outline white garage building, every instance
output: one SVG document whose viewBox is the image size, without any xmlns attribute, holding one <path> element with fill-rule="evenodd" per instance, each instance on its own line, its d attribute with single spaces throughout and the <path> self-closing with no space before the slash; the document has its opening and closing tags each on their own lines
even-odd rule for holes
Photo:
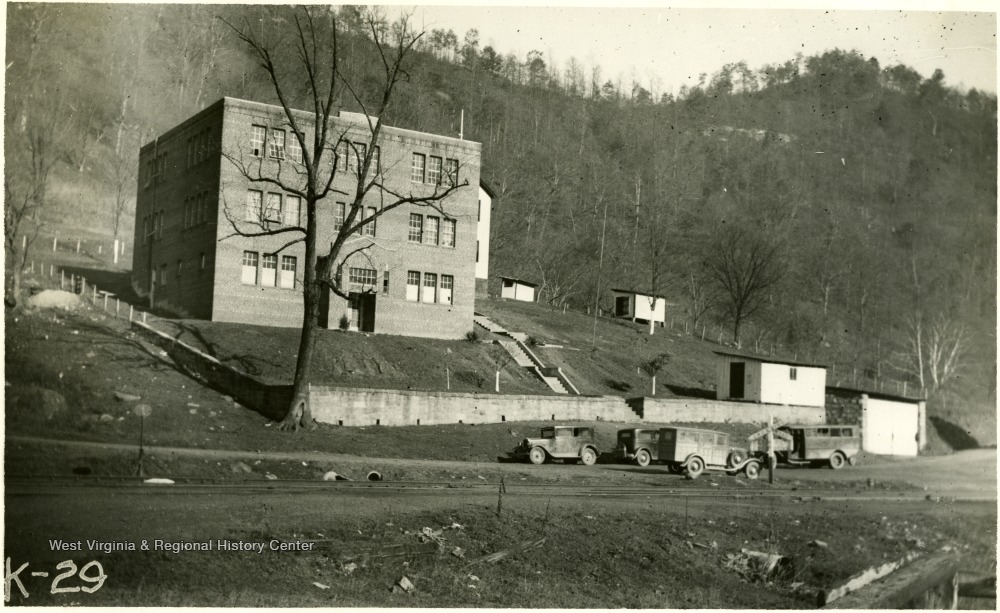
<svg viewBox="0 0 1000 613">
<path fill-rule="evenodd" d="M 764 403 L 821 407 L 825 406 L 826 367 L 821 365 L 764 356 L 732 352 L 714 351 L 718 357 L 717 366 L 716 397 L 720 400 L 744 400 Z"/>
<path fill-rule="evenodd" d="M 862 450 L 876 454 L 903 456 L 916 456 L 926 444 L 926 404 L 924 399 L 912 398 L 872 391 L 830 386 L 827 390 L 827 403 L 828 423 L 861 423 Z"/>
</svg>

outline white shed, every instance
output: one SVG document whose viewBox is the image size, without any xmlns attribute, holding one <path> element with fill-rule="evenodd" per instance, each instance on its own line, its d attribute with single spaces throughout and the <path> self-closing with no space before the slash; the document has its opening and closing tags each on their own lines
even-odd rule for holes
<svg viewBox="0 0 1000 613">
<path fill-rule="evenodd" d="M 492 207 L 496 200 L 496 194 L 486 182 L 480 180 L 479 189 L 477 224 L 477 238 L 476 263 L 475 278 L 485 281 L 488 277 L 489 265 L 489 251 L 491 216 Z"/>
<path fill-rule="evenodd" d="M 650 294 L 646 294 L 632 290 L 612 289 L 615 303 L 614 312 L 615 317 L 631 319 L 633 321 L 639 320 L 647 323 L 654 322 L 664 326 L 666 301 L 664 297 Z"/>
<path fill-rule="evenodd" d="M 501 297 L 509 299 L 531 302 L 535 302 L 537 284 L 513 278 L 505 277 L 500 277 L 501 281 Z"/>
<path fill-rule="evenodd" d="M 827 413 L 836 412 L 841 423 L 861 423 L 862 450 L 877 454 L 903 456 L 916 456 L 926 444 L 926 401 L 921 398 L 912 398 L 868 390 L 837 387 L 828 387 L 827 392 Z"/>
<path fill-rule="evenodd" d="M 826 367 L 821 365 L 741 353 L 716 351 L 718 357 L 716 395 L 719 400 L 744 400 L 764 403 L 821 407 L 825 406 Z"/>
</svg>

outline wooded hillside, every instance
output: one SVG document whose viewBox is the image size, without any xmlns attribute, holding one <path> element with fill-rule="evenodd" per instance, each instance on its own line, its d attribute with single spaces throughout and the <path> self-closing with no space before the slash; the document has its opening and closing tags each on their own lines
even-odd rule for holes
<svg viewBox="0 0 1000 613">
<path fill-rule="evenodd" d="M 925 78 L 906 66 L 881 67 L 878 60 L 840 49 L 759 68 L 730 64 L 673 97 L 606 79 L 572 59 L 562 67 L 550 66 L 538 51 L 519 58 L 479 44 L 478 33 L 427 32 L 385 121 L 390 125 L 458 136 L 460 111 L 464 110 L 464 137 L 483 143 L 483 176 L 500 195 L 493 216 L 491 276 L 503 274 L 539 282 L 541 302 L 582 310 L 612 309 L 611 286 L 666 295 L 672 315 L 693 325 L 720 324 L 745 348 L 852 366 L 866 373 L 903 380 L 945 402 L 942 390 L 992 410 L 995 403 L 997 95 L 951 88 L 940 70 Z M 66 228 L 130 238 L 138 146 L 224 95 L 273 103 L 273 90 L 221 18 L 260 29 L 261 36 L 278 40 L 293 26 L 285 6 L 8 4 L 5 129 L 7 206 L 17 198 L 36 203 L 47 229 Z M 339 9 L 340 42 L 349 54 L 348 77 L 364 93 L 372 83 L 377 57 L 361 26 L 358 6 Z"/>
</svg>

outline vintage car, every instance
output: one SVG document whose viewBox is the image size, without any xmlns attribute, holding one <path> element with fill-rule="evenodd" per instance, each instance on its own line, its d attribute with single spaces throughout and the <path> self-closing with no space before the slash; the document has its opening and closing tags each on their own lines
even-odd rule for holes
<svg viewBox="0 0 1000 613">
<path fill-rule="evenodd" d="M 730 447 L 728 434 L 719 431 L 682 427 L 665 427 L 659 429 L 658 450 L 658 461 L 666 464 L 670 471 L 678 473 L 684 472 L 694 479 L 706 470 L 720 470 L 732 475 L 743 471 L 749 479 L 757 479 L 762 465 L 760 459 L 748 456 L 747 450 Z"/>
<path fill-rule="evenodd" d="M 847 463 L 854 465 L 857 461 L 857 455 L 861 449 L 860 426 L 854 425 L 783 425 L 777 430 L 791 435 L 790 449 L 776 449 L 776 457 L 779 462 L 794 465 L 827 465 L 834 469 L 840 469 Z"/>
<path fill-rule="evenodd" d="M 615 460 L 621 462 L 631 462 L 644 467 L 658 459 L 658 448 L 657 443 L 659 436 L 659 430 L 649 429 L 632 428 L 619 430 L 617 434 L 617 444 L 613 453 Z"/>
<path fill-rule="evenodd" d="M 586 465 L 593 465 L 597 460 L 599 454 L 594 443 L 594 432 L 592 427 L 564 426 L 542 427 L 540 438 L 525 438 L 511 454 L 512 457 L 520 459 L 527 458 L 534 464 L 541 464 L 550 459 L 559 459 L 573 461 L 579 461 Z"/>
</svg>

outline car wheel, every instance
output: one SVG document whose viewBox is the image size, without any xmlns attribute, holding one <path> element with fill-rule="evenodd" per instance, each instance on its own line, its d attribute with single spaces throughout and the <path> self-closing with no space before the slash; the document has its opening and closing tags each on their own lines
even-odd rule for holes
<svg viewBox="0 0 1000 613">
<path fill-rule="evenodd" d="M 845 460 L 844 455 L 840 452 L 835 452 L 830 458 L 829 462 L 831 469 L 837 470 L 841 469 L 845 465 Z"/>
<path fill-rule="evenodd" d="M 744 470 L 746 477 L 751 480 L 755 480 L 759 478 L 760 467 L 759 463 L 755 461 L 751 461 L 745 465 Z"/>
<path fill-rule="evenodd" d="M 679 474 L 683 471 L 677 463 L 673 462 L 668 462 L 667 467 L 669 472 L 675 474 Z"/>
<path fill-rule="evenodd" d="M 687 475 L 693 479 L 700 475 L 705 470 L 705 465 L 702 459 L 698 457 L 694 457 L 688 463 L 686 469 Z"/>
<path fill-rule="evenodd" d="M 595 464 L 597 459 L 597 455 L 595 451 L 591 448 L 585 448 L 581 453 L 580 459 L 584 465 L 589 466 Z"/>
<path fill-rule="evenodd" d="M 635 463 L 639 466 L 644 467 L 649 465 L 651 461 L 651 457 L 648 451 L 644 450 L 640 450 L 636 455 L 635 459 Z"/>
<path fill-rule="evenodd" d="M 533 447 L 529 453 L 529 458 L 532 464 L 539 465 L 544 463 L 546 456 L 544 450 L 539 447 Z"/>
<path fill-rule="evenodd" d="M 728 467 L 732 468 L 737 466 L 746 460 L 746 456 L 744 452 L 740 450 L 734 450 L 729 454 L 728 461 Z"/>
</svg>

